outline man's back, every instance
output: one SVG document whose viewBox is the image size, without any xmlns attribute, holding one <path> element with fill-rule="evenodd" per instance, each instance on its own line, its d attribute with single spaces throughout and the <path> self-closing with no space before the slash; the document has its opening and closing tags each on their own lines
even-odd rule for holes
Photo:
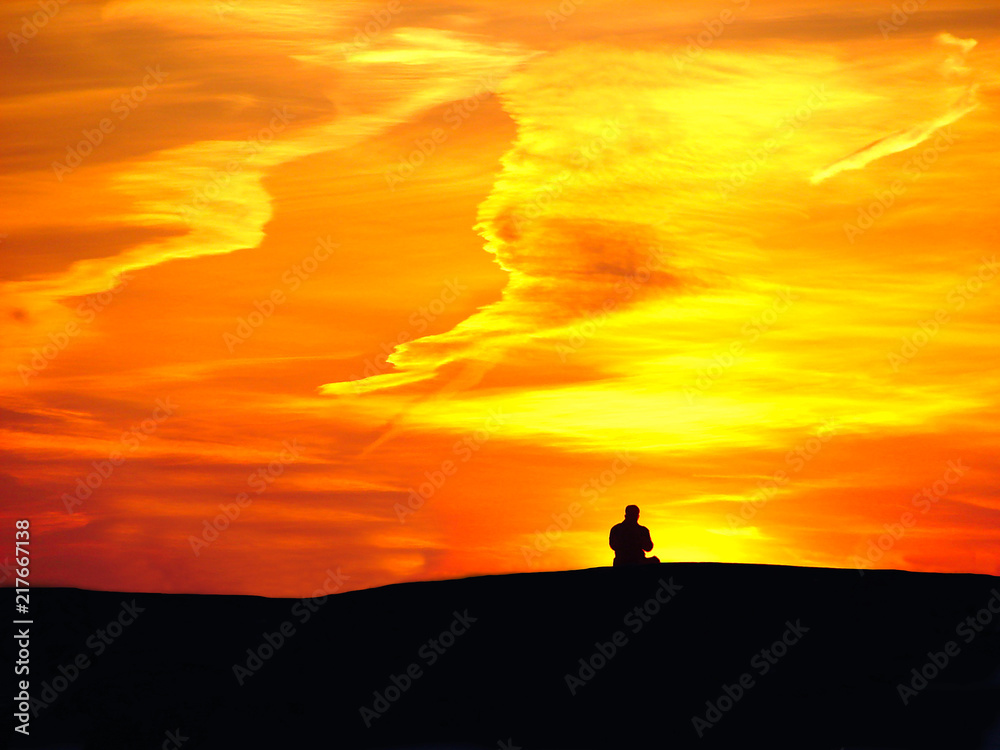
<svg viewBox="0 0 1000 750">
<path fill-rule="evenodd" d="M 646 562 L 645 552 L 651 550 L 653 546 L 648 528 L 633 521 L 626 520 L 612 527 L 609 537 L 609 544 L 616 553 L 613 565 L 632 564 Z"/>
</svg>

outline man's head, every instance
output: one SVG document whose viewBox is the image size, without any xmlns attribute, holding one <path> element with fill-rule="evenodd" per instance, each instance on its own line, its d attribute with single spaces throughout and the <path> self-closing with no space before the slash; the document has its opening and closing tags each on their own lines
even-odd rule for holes
<svg viewBox="0 0 1000 750">
<path fill-rule="evenodd" d="M 635 505 L 628 505 L 625 509 L 625 519 L 631 521 L 637 521 L 639 517 L 640 511 L 639 507 Z"/>
</svg>

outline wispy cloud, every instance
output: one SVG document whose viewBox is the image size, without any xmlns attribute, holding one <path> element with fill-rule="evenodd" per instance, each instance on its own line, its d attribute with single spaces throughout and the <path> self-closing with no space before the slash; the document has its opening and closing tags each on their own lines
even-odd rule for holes
<svg viewBox="0 0 1000 750">
<path fill-rule="evenodd" d="M 910 149 L 924 142 L 939 130 L 957 121 L 978 107 L 978 84 L 972 83 L 947 110 L 933 119 L 883 137 L 814 173 L 810 179 L 813 184 L 818 184 L 844 171 L 862 169 L 872 162 L 883 157 Z M 965 55 L 978 43 L 973 39 L 963 40 L 945 32 L 936 37 L 939 43 L 958 48 L 959 53 L 949 57 L 945 67 L 948 72 L 968 72 L 969 68 L 964 65 Z"/>
</svg>

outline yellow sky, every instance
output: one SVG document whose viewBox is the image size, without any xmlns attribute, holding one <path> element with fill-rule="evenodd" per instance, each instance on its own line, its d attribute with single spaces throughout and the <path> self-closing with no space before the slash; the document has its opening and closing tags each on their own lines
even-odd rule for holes
<svg viewBox="0 0 1000 750">
<path fill-rule="evenodd" d="M 57 1 L 4 4 L 0 231 L 3 362 L 0 378 L 3 516 L 33 520 L 38 583 L 116 589 L 306 595 L 339 566 L 356 588 L 403 580 L 610 564 L 606 530 L 635 502 L 663 560 L 699 560 L 1000 573 L 996 217 L 998 2 L 902 4 L 735 0 L 714 3 L 324 3 Z"/>
</svg>

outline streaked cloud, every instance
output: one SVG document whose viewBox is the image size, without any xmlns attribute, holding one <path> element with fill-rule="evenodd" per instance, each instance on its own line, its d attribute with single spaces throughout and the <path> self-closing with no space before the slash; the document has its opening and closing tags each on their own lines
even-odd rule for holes
<svg viewBox="0 0 1000 750">
<path fill-rule="evenodd" d="M 979 106 L 977 83 L 971 83 L 964 91 L 944 112 L 933 119 L 883 137 L 816 172 L 810 179 L 814 185 L 847 170 L 862 169 L 868 164 L 885 156 L 910 149 L 926 141 L 941 129 L 957 121 Z M 959 48 L 960 54 L 949 57 L 945 64 L 949 73 L 967 73 L 971 70 L 964 65 L 965 56 L 978 43 L 973 39 L 962 40 L 944 31 L 935 38 L 942 44 Z"/>
</svg>

